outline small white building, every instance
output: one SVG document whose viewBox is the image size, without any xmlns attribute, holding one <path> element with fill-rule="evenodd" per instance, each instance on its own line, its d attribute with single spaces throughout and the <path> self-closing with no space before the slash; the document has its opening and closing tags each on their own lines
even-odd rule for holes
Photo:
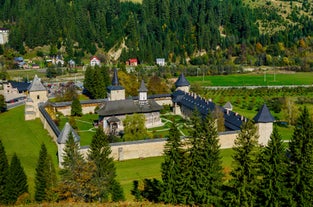
<svg viewBox="0 0 313 207">
<path fill-rule="evenodd" d="M 94 66 L 98 65 L 96 66 L 100 66 L 101 62 L 96 56 L 92 56 L 94 57 L 91 57 L 90 62 L 90 66 L 94 67 Z"/>
<path fill-rule="evenodd" d="M 159 66 L 165 66 L 166 63 L 164 58 L 157 58 L 156 60 L 156 64 Z"/>
<path fill-rule="evenodd" d="M 5 28 L 0 28 L 0 45 L 2 45 L 8 43 L 9 37 L 9 30 Z"/>
</svg>

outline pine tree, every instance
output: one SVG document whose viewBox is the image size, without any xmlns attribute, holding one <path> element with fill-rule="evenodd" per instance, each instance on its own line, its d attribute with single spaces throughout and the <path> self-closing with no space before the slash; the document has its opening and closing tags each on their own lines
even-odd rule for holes
<svg viewBox="0 0 313 207">
<path fill-rule="evenodd" d="M 22 195 L 23 193 L 27 193 L 28 189 L 27 178 L 23 168 L 21 165 L 20 161 L 16 154 L 13 155 L 13 156 L 10 164 L 8 178 L 6 188 L 6 198 L 7 203 L 12 204 L 13 204 L 17 201 L 18 197 Z"/>
<path fill-rule="evenodd" d="M 192 119 L 192 123 L 190 143 L 190 147 L 186 156 L 186 165 L 185 167 L 186 175 L 184 175 L 184 192 L 187 199 L 185 204 L 208 205 L 217 206 L 221 204 L 223 171 L 220 153 L 220 146 L 218 140 L 218 135 L 214 120 L 209 113 L 204 120 L 196 113 Z"/>
<path fill-rule="evenodd" d="M 3 145 L 1 139 L 0 142 L 0 204 L 4 204 L 6 199 L 5 194 L 6 183 L 8 175 L 9 166 L 8 161 L 6 154 L 5 149 Z"/>
<path fill-rule="evenodd" d="M 97 190 L 97 194 L 96 194 L 94 199 L 103 202 L 108 200 L 110 194 L 112 194 L 112 199 L 114 198 L 115 200 L 120 199 L 124 200 L 124 196 L 122 196 L 120 192 L 120 196 L 114 197 L 113 192 L 122 190 L 117 188 L 119 188 L 119 184 L 117 184 L 116 177 L 116 170 L 113 159 L 110 155 L 111 155 L 111 149 L 109 144 L 107 135 L 103 132 L 102 128 L 99 127 L 96 132 L 96 133 L 93 137 L 88 155 L 89 162 L 93 163 L 95 167 L 93 174 L 92 182 L 96 186 Z"/>
<path fill-rule="evenodd" d="M 80 101 L 79 102 L 78 98 L 74 98 L 71 105 L 71 116 L 82 116 L 82 107 Z"/>
<path fill-rule="evenodd" d="M 82 155 L 79 151 L 79 145 L 74 140 L 73 134 L 69 133 L 65 148 L 64 149 L 64 159 L 62 163 L 63 168 L 60 172 L 61 176 L 61 181 L 58 187 L 59 197 L 61 200 L 72 199 L 75 201 L 83 201 L 90 202 L 92 197 L 96 192 L 96 187 L 92 184 L 91 180 L 93 176 L 92 171 L 93 173 L 95 166 L 91 163 L 87 163 L 84 159 Z"/>
<path fill-rule="evenodd" d="M 233 148 L 234 152 L 233 159 L 234 166 L 231 172 L 232 178 L 229 183 L 229 188 L 226 190 L 225 203 L 226 206 L 237 206 L 250 207 L 255 206 L 256 198 L 256 187 L 258 182 L 257 174 L 258 164 L 257 160 L 258 148 L 258 137 L 256 134 L 256 128 L 252 121 L 247 121 L 249 122 L 244 123 L 241 130 L 239 134 L 235 140 L 235 145 Z"/>
<path fill-rule="evenodd" d="M 37 163 L 35 181 L 35 200 L 39 202 L 45 200 L 46 194 L 45 190 L 47 185 L 46 177 L 45 172 L 47 156 L 47 150 L 44 144 L 42 144 L 41 147 L 41 149 L 39 153 L 39 158 Z"/>
<path fill-rule="evenodd" d="M 277 127 L 274 127 L 273 131 L 271 136 L 267 147 L 263 148 L 261 154 L 260 159 L 260 172 L 259 176 L 263 178 L 259 186 L 258 202 L 257 202 L 259 206 L 266 206 L 270 207 L 285 206 L 286 197 L 287 193 L 286 184 L 287 162 L 286 149 L 282 139 L 278 131 Z"/>
<path fill-rule="evenodd" d="M 172 121 L 171 127 L 169 131 L 169 136 L 164 148 L 164 160 L 161 165 L 161 169 L 163 185 L 163 189 L 161 193 L 160 199 L 166 203 L 178 204 L 181 200 L 180 195 L 181 191 L 182 173 L 183 152 L 182 145 L 180 138 L 180 133 L 174 120 Z"/>
<path fill-rule="evenodd" d="M 47 150 L 45 144 L 41 144 L 41 149 L 39 153 L 39 158 L 37 163 L 35 181 L 35 199 L 37 202 L 54 200 L 53 195 L 54 194 L 53 189 L 56 185 L 56 174 L 54 166 L 52 162 L 51 156 L 48 155 Z"/>
<path fill-rule="evenodd" d="M 305 107 L 302 111 L 300 117 L 298 118 L 296 126 L 294 130 L 293 135 L 289 144 L 290 155 L 288 173 L 288 187 L 290 190 L 290 195 L 289 206 L 308 206 L 312 205 L 313 201 L 313 124 L 311 119 L 307 108 Z"/>
</svg>

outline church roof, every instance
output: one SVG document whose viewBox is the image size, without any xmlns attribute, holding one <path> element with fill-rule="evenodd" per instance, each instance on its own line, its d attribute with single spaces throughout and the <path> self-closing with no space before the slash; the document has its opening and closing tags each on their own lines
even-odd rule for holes
<svg viewBox="0 0 313 207">
<path fill-rule="evenodd" d="M 30 85 L 30 83 L 26 82 L 21 82 L 11 81 L 7 81 L 11 84 L 12 88 L 17 88 L 17 89 L 19 92 L 20 93 L 28 90 L 28 88 Z"/>
<path fill-rule="evenodd" d="M 115 67 L 112 79 L 112 85 L 108 86 L 107 88 L 109 92 L 113 90 L 121 90 L 125 89 L 123 87 L 119 85 L 119 82 L 117 70 Z"/>
<path fill-rule="evenodd" d="M 31 84 L 29 85 L 28 90 L 29 92 L 34 91 L 46 91 L 46 89 L 41 82 L 37 75 L 36 74 Z"/>
<path fill-rule="evenodd" d="M 112 79 L 112 86 L 118 86 L 119 84 L 118 75 L 117 70 L 118 69 L 114 68 L 114 71 Z"/>
<path fill-rule="evenodd" d="M 220 109 L 224 114 L 224 123 L 225 127 L 229 130 L 240 130 L 242 123 L 246 119 L 240 115 L 231 111 L 225 109 L 224 107 L 218 106 L 214 103 L 210 101 L 208 101 L 201 97 L 196 95 L 179 90 L 177 90 L 172 94 L 172 98 L 173 102 L 188 109 L 192 111 L 196 109 L 197 109 L 202 116 L 203 117 L 205 117 L 208 113 L 212 113 L 214 111 L 215 107 L 219 107 Z"/>
<path fill-rule="evenodd" d="M 148 90 L 145 85 L 144 80 L 142 80 L 141 83 L 140 87 L 138 91 L 141 92 L 148 92 Z"/>
<path fill-rule="evenodd" d="M 159 111 L 163 108 L 161 106 L 153 100 L 148 100 L 147 104 L 142 105 L 141 106 L 137 100 L 127 99 L 125 100 L 106 101 L 103 106 L 96 112 L 101 116 L 111 116 L 128 114 L 139 113 L 146 113 Z"/>
<path fill-rule="evenodd" d="M 190 84 L 187 80 L 183 74 L 182 72 L 175 83 L 175 86 L 178 87 L 185 86 L 189 86 Z"/>
<path fill-rule="evenodd" d="M 253 119 L 256 123 L 270 123 L 275 121 L 274 117 L 271 114 L 267 106 L 266 105 L 265 103 L 261 108 L 257 114 Z"/>
<path fill-rule="evenodd" d="M 72 133 L 75 142 L 79 142 L 80 141 L 80 137 L 79 136 L 71 126 L 67 121 L 63 129 L 59 135 L 57 139 L 58 144 L 65 144 L 67 142 L 69 133 Z"/>
</svg>

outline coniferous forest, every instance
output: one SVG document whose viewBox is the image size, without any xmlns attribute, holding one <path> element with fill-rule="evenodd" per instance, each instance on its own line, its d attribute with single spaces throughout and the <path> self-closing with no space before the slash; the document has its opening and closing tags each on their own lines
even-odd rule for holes
<svg viewBox="0 0 313 207">
<path fill-rule="evenodd" d="M 221 54 L 224 58 L 237 57 L 235 64 L 249 64 L 249 54 L 257 57 L 256 65 L 268 64 L 279 56 L 285 64 L 301 64 L 299 59 L 290 60 L 287 48 L 296 48 L 296 53 L 303 54 L 311 43 L 311 38 L 313 31 L 313 21 L 311 17 L 313 6 L 308 0 L 290 1 L 269 1 L 263 6 L 258 8 L 258 2 L 241 0 L 143 0 L 141 4 L 128 1 L 124 2 L 117 0 L 83 0 L 79 1 L 59 0 L 41 0 L 37 1 L 29 0 L 0 0 L 0 26 L 10 29 L 9 46 L 22 54 L 25 53 L 25 48 L 34 48 L 38 46 L 49 45 L 51 48 L 50 55 L 55 55 L 61 47 L 65 48 L 67 58 L 72 58 L 95 54 L 99 49 L 105 53 L 111 49 L 124 48 L 119 59 L 121 61 L 136 57 L 143 63 L 153 63 L 155 58 L 162 57 L 169 62 L 185 63 L 191 58 L 190 62 L 194 64 L 219 64 Z M 208 55 L 201 58 L 195 58 L 203 54 Z M 219 48 L 223 53 L 216 52 Z"/>
</svg>

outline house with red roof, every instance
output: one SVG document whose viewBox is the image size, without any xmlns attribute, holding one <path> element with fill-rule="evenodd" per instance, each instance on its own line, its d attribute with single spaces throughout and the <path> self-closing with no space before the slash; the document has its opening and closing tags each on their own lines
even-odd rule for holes
<svg viewBox="0 0 313 207">
<path fill-rule="evenodd" d="M 101 62 L 100 59 L 99 59 L 95 56 L 94 56 L 90 58 L 90 66 L 92 66 L 93 67 L 97 65 L 98 66 L 100 66 Z"/>
</svg>

